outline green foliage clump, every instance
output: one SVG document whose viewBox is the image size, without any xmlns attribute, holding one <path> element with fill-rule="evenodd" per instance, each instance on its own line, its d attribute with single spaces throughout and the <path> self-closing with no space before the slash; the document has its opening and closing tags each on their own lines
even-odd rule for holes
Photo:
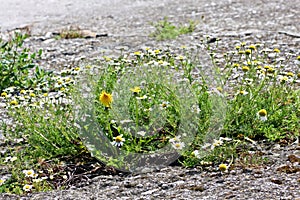
<svg viewBox="0 0 300 200">
<path fill-rule="evenodd" d="M 167 17 L 165 17 L 164 20 L 162 20 L 158 22 L 153 24 L 156 29 L 153 33 L 150 34 L 150 37 L 153 37 L 157 40 L 163 40 L 174 39 L 178 37 L 179 35 L 191 33 L 195 30 L 197 24 L 195 21 L 191 20 L 190 20 L 188 25 L 187 26 L 183 25 L 179 26 L 175 26 L 175 25 L 168 21 Z"/>
<path fill-rule="evenodd" d="M 31 53 L 29 49 L 23 47 L 24 40 L 28 37 L 18 33 L 14 33 L 16 34 L 8 41 L 3 41 L 0 37 L 0 91 L 2 91 L 6 88 L 11 87 L 17 87 L 28 88 L 33 87 L 45 80 L 49 75 L 50 73 L 45 71 L 38 67 L 36 63 L 36 59 L 41 56 L 42 52 L 41 50 L 36 53 Z"/>
</svg>

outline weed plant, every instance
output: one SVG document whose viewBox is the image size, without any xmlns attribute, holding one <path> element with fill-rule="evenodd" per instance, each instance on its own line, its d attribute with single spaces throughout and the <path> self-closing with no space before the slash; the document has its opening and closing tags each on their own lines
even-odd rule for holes
<svg viewBox="0 0 300 200">
<path fill-rule="evenodd" d="M 203 41 L 204 49 L 197 47 L 174 49 L 146 49 L 116 58 L 104 56 L 98 66 L 87 66 L 64 70 L 57 74 L 44 74 L 38 80 L 49 80 L 38 84 L 22 84 L 14 79 L 7 79 L 1 93 L 1 99 L 14 121 L 2 123 L 2 132 L 5 137 L 1 154 L 0 192 L 21 194 L 42 191 L 64 187 L 66 182 L 72 175 L 63 172 L 65 158 L 88 153 L 109 165 L 117 168 L 134 169 L 138 166 L 148 166 L 152 164 L 169 164 L 162 161 L 175 159 L 184 166 L 219 166 L 220 171 L 227 171 L 238 156 L 237 147 L 242 144 L 263 139 L 274 141 L 285 139 L 293 139 L 299 136 L 299 71 L 300 55 L 285 55 L 278 49 L 268 49 L 262 45 L 242 43 L 232 47 L 235 50 L 220 54 L 218 48 L 218 42 L 213 44 Z M 205 67 L 197 55 L 208 52 L 212 71 L 205 71 Z M 258 156 L 245 159 L 245 165 L 263 163 L 265 159 Z M 163 157 L 142 157 L 157 151 Z M 1 63 L 11 62 L 10 56 L 1 56 Z M 165 152 L 170 152 L 175 157 L 166 157 Z M 21 60 L 17 67 L 22 67 L 23 59 L 14 59 Z M 17 39 L 12 46 L 22 42 Z M 33 57 L 26 63 L 34 63 Z M 12 49 L 4 49 L 4 54 Z M 208 77 L 210 73 L 214 73 L 214 77 Z M 226 100 L 226 104 L 222 104 L 222 100 Z M 213 83 L 208 81 L 218 79 Z"/>
<path fill-rule="evenodd" d="M 166 16 L 164 19 L 158 22 L 153 24 L 153 25 L 156 29 L 152 34 L 151 32 L 150 37 L 154 37 L 157 40 L 163 40 L 174 39 L 178 37 L 179 35 L 191 33 L 195 30 L 197 23 L 196 21 L 190 20 L 188 25 L 187 26 L 185 25 L 177 26 L 168 21 L 168 19 Z"/>
</svg>

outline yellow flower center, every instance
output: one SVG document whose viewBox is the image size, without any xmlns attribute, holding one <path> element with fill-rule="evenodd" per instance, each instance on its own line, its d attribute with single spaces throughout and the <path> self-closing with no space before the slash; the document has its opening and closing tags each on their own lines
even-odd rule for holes
<svg viewBox="0 0 300 200">
<path fill-rule="evenodd" d="M 267 111 L 265 109 L 261 109 L 258 113 L 260 117 L 261 116 L 263 117 L 267 115 Z"/>
<path fill-rule="evenodd" d="M 119 143 L 120 141 L 121 143 L 123 139 L 122 136 L 117 136 L 115 139 L 115 141 Z"/>
<path fill-rule="evenodd" d="M 243 66 L 242 69 L 243 72 L 245 72 L 249 71 L 249 67 L 247 66 Z"/>
<path fill-rule="evenodd" d="M 226 171 L 228 167 L 227 166 L 226 164 L 221 164 L 220 163 L 219 168 L 221 171 Z"/>
<path fill-rule="evenodd" d="M 2 92 L 4 93 L 1 93 L 1 97 L 7 97 L 7 93 L 6 92 Z"/>
</svg>

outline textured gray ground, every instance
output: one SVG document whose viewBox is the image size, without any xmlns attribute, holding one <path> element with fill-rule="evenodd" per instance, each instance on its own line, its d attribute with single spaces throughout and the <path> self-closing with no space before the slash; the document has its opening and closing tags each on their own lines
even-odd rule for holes
<svg viewBox="0 0 300 200">
<path fill-rule="evenodd" d="M 116 0 L 87 1 L 71 0 L 26 1 L 16 0 L 0 0 L 0 30 L 4 33 L 9 30 L 22 27 L 29 26 L 33 36 L 27 40 L 26 44 L 34 49 L 42 48 L 44 52 L 42 63 L 43 67 L 61 69 L 76 64 L 80 64 L 81 60 L 92 62 L 101 56 L 100 52 L 104 51 L 108 54 L 118 54 L 121 48 L 132 51 L 145 46 L 156 47 L 161 47 L 166 44 L 173 46 L 190 45 L 197 43 L 203 35 L 211 35 L 221 38 L 221 45 L 225 50 L 242 41 L 263 42 L 271 48 L 277 47 L 282 50 L 299 55 L 300 39 L 300 1 L 283 0 L 269 1 L 222 0 L 224 1 L 207 0 L 130 0 L 126 1 Z M 270 158 L 271 164 L 259 168 L 237 169 L 223 175 L 218 172 L 210 171 L 203 171 L 199 168 L 193 169 L 184 169 L 176 167 L 169 167 L 149 173 L 135 174 L 127 177 L 111 176 L 101 176 L 92 180 L 90 185 L 82 188 L 74 188 L 64 191 L 54 191 L 45 193 L 33 194 L 23 199 L 296 199 L 300 200 L 300 172 L 288 173 L 278 170 L 280 166 L 288 166 L 299 167 L 299 163 L 293 163 L 288 159 L 288 155 L 300 155 L 299 143 L 285 147 L 275 146 L 263 151 L 265 157 Z M 189 35 L 184 35 L 173 41 L 158 42 L 146 36 L 154 29 L 149 23 L 161 20 L 164 16 L 168 16 L 171 22 L 186 22 L 190 19 L 198 20 L 199 24 L 195 32 Z M 108 37 L 103 37 L 88 39 L 60 40 L 54 40 L 50 34 L 72 25 L 87 29 L 100 34 L 107 33 Z M 8 195 L 0 195 L 1 199 L 18 199 L 19 197 Z"/>
</svg>

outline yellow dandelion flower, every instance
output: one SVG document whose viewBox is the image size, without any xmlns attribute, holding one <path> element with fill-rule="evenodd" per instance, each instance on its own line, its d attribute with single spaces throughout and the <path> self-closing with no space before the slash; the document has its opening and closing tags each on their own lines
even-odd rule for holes
<svg viewBox="0 0 300 200">
<path fill-rule="evenodd" d="M 238 50 L 242 47 L 239 46 L 235 46 L 235 49 Z"/>
<path fill-rule="evenodd" d="M 272 67 L 268 66 L 264 66 L 264 69 L 268 70 L 269 69 Z"/>
<path fill-rule="evenodd" d="M 223 172 L 227 170 L 228 168 L 229 167 L 225 164 L 220 164 L 219 166 L 219 170 Z"/>
<path fill-rule="evenodd" d="M 245 52 L 246 55 L 250 55 L 252 51 L 250 50 L 252 49 L 246 49 Z"/>
<path fill-rule="evenodd" d="M 107 93 L 104 91 L 103 90 L 99 97 L 100 102 L 105 106 L 108 107 L 110 107 L 111 102 L 112 104 L 113 99 L 112 95 L 108 93 Z"/>
<path fill-rule="evenodd" d="M 243 72 L 248 72 L 250 70 L 248 66 L 243 66 L 242 69 Z"/>
<path fill-rule="evenodd" d="M 242 42 L 241 45 L 242 47 L 246 46 L 246 42 Z"/>
<path fill-rule="evenodd" d="M 154 50 L 155 55 L 156 54 L 159 54 L 161 52 L 159 51 L 161 50 L 158 49 Z"/>
<path fill-rule="evenodd" d="M 6 98 L 8 94 L 6 92 L 2 92 L 1 95 L 1 97 L 5 97 Z"/>
<path fill-rule="evenodd" d="M 270 73 L 274 73 L 275 71 L 275 69 L 271 67 L 268 69 L 267 68 L 267 72 Z"/>
<path fill-rule="evenodd" d="M 298 57 L 297 55 L 297 60 L 300 61 L 300 54 Z"/>
<path fill-rule="evenodd" d="M 18 101 L 16 100 L 12 100 L 10 103 L 10 105 L 18 105 Z"/>
<path fill-rule="evenodd" d="M 256 49 L 255 45 L 251 45 L 250 44 L 249 49 L 254 50 Z"/>
<path fill-rule="evenodd" d="M 20 94 L 26 94 L 26 90 L 22 89 L 20 92 Z"/>
<path fill-rule="evenodd" d="M 276 47 L 273 51 L 276 53 L 280 53 L 280 50 L 277 48 Z"/>
<path fill-rule="evenodd" d="M 135 88 L 131 88 L 130 91 L 131 91 L 135 94 L 137 94 L 141 91 L 140 87 L 133 87 Z"/>
<path fill-rule="evenodd" d="M 215 88 L 220 92 L 222 92 L 224 90 L 220 87 Z"/>
<path fill-rule="evenodd" d="M 34 93 L 30 93 L 29 96 L 31 97 L 35 97 L 35 94 Z"/>
<path fill-rule="evenodd" d="M 234 63 L 233 66 L 234 68 L 238 68 L 240 65 L 238 63 Z"/>
<path fill-rule="evenodd" d="M 139 56 L 141 55 L 141 52 L 140 51 L 136 51 L 135 53 L 134 51 L 134 55 Z"/>
<path fill-rule="evenodd" d="M 294 73 L 290 72 L 289 72 L 285 75 L 289 77 L 289 76 L 292 77 L 294 76 Z"/>
<path fill-rule="evenodd" d="M 76 71 L 80 71 L 80 67 L 75 67 L 74 70 Z"/>
<path fill-rule="evenodd" d="M 238 54 L 245 54 L 245 51 L 239 51 Z"/>
</svg>

